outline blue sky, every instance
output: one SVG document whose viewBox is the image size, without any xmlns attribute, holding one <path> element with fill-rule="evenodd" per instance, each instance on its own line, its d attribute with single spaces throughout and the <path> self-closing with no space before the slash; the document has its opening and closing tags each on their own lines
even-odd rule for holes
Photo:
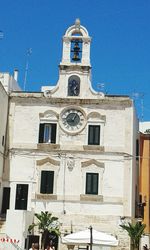
<svg viewBox="0 0 150 250">
<path fill-rule="evenodd" d="M 81 0 L 77 1 L 65 0 L 6 0 L 2 0 L 0 6 L 0 31 L 3 31 L 4 37 L 0 41 L 0 71 L 12 73 L 16 67 L 19 71 L 19 83 L 22 88 L 24 79 L 26 58 L 26 52 L 28 48 L 32 48 L 32 53 L 29 58 L 29 67 L 27 79 L 26 90 L 31 91 L 39 91 L 42 85 L 56 84 L 58 77 L 58 66 L 61 60 L 62 50 L 62 37 L 66 29 L 73 24 L 76 18 L 80 18 L 81 24 L 87 28 L 92 39 L 91 50 L 92 78 L 93 87 L 97 89 L 98 84 L 104 83 L 104 91 L 110 94 L 130 95 L 131 97 L 136 95 L 135 102 L 138 112 L 139 119 L 150 120 L 150 0 Z"/>
</svg>

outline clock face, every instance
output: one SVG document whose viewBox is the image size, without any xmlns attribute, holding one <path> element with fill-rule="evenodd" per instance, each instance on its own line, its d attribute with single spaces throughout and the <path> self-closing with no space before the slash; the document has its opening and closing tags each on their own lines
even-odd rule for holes
<svg viewBox="0 0 150 250">
<path fill-rule="evenodd" d="M 80 122 L 80 117 L 78 113 L 76 112 L 73 112 L 69 113 L 65 119 L 67 123 L 71 126 L 77 126 Z"/>
<path fill-rule="evenodd" d="M 61 122 L 63 130 L 64 130 L 71 133 L 75 133 L 79 132 L 84 128 L 85 122 L 85 118 L 83 113 L 79 110 L 74 108 L 72 108 L 64 110 L 61 114 Z"/>
</svg>

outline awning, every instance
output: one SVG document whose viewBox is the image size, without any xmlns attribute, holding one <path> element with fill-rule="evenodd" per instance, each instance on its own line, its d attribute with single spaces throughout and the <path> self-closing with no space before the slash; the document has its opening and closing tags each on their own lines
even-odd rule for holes
<svg viewBox="0 0 150 250">
<path fill-rule="evenodd" d="M 91 234 L 90 229 L 86 229 L 88 230 L 81 231 L 74 233 L 68 235 L 62 238 L 62 243 L 69 245 L 86 245 L 91 243 Z M 93 229 L 92 230 L 92 244 L 97 245 L 114 246 L 118 246 L 118 241 L 114 236 L 101 232 L 97 231 Z"/>
</svg>

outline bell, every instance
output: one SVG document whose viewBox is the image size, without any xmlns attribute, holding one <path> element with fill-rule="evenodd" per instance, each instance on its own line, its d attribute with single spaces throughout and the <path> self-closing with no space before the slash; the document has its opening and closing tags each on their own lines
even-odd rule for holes
<svg viewBox="0 0 150 250">
<path fill-rule="evenodd" d="M 75 41 L 74 48 L 73 50 L 77 52 L 81 51 L 80 50 L 79 43 L 78 41 Z"/>
<path fill-rule="evenodd" d="M 75 61 L 80 61 L 79 52 L 82 52 L 80 51 L 79 42 L 77 41 L 74 42 L 74 47 L 72 51 L 73 52 L 73 56 L 72 60 Z"/>
<path fill-rule="evenodd" d="M 75 61 L 80 61 L 79 54 L 78 52 L 74 52 L 74 54 L 72 60 Z"/>
</svg>

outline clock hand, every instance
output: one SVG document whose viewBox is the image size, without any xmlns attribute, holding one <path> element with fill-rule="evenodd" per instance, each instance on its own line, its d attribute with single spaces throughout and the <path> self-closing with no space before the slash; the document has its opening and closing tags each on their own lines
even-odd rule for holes
<svg viewBox="0 0 150 250">
<path fill-rule="evenodd" d="M 77 114 L 75 114 L 72 119 L 74 121 Z"/>
</svg>

